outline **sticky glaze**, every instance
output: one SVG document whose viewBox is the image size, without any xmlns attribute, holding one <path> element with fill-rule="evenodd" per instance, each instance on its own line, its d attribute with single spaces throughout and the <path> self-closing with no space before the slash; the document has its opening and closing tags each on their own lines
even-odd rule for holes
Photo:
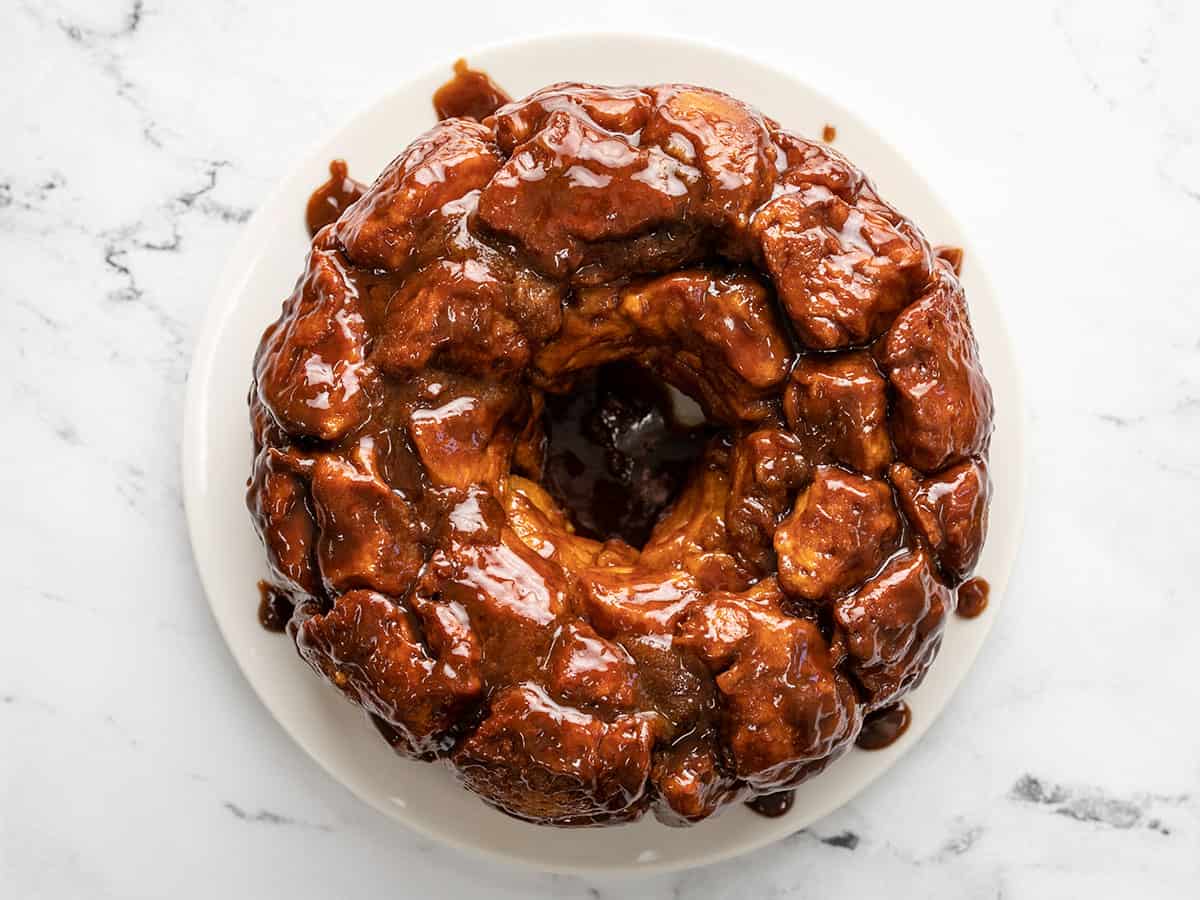
<svg viewBox="0 0 1200 900">
<path fill-rule="evenodd" d="M 413 142 L 366 188 L 336 160 L 307 210 L 314 237 L 301 275 L 257 351 L 249 409 L 255 452 L 248 502 L 266 548 L 274 594 L 296 601 L 286 630 L 310 668 L 368 712 L 397 753 L 443 764 L 488 804 L 527 821 L 565 826 L 624 822 L 650 812 L 665 823 L 687 826 L 745 799 L 765 814 L 784 811 L 791 791 L 849 750 L 901 732 L 900 711 L 866 713 L 899 700 L 924 676 L 943 640 L 951 586 L 969 575 L 985 534 L 991 404 L 955 272 L 851 164 L 819 142 L 790 133 L 733 97 L 683 84 L 614 88 L 558 83 L 516 102 L 463 63 L 434 102 L 443 120 Z M 696 400 L 706 423 L 681 429 L 665 401 L 667 385 Z M 278 628 L 289 610 L 274 599 L 262 602 L 266 623 Z"/>
<path fill-rule="evenodd" d="M 855 742 L 857 747 L 866 750 L 879 750 L 890 746 L 904 734 L 911 722 L 911 711 L 905 702 L 898 702 L 869 714 L 865 719 L 862 728 Z"/>
<path fill-rule="evenodd" d="M 978 617 L 986 610 L 989 602 L 990 586 L 986 580 L 978 576 L 967 580 L 959 586 L 956 612 L 961 618 L 972 619 Z"/>
<path fill-rule="evenodd" d="M 465 59 L 459 59 L 453 65 L 454 77 L 438 88 L 433 97 L 433 105 L 438 119 L 464 117 L 481 121 L 511 100 L 508 94 L 491 80 L 487 73 L 470 69 Z"/>
<path fill-rule="evenodd" d="M 259 593 L 258 618 L 259 624 L 268 631 L 282 633 L 293 613 L 293 606 L 290 600 L 266 581 L 259 581 L 258 586 Z"/>
<path fill-rule="evenodd" d="M 329 167 L 330 179 L 314 191 L 307 204 L 305 217 L 307 229 L 310 236 L 315 236 L 319 230 L 337 220 L 348 207 L 359 199 L 366 190 L 366 186 L 349 177 L 347 163 L 341 159 L 331 161 Z"/>
<path fill-rule="evenodd" d="M 772 794 L 763 795 L 745 803 L 751 810 L 767 818 L 777 818 L 786 814 L 793 807 L 795 800 L 795 790 L 791 790 Z"/>
</svg>

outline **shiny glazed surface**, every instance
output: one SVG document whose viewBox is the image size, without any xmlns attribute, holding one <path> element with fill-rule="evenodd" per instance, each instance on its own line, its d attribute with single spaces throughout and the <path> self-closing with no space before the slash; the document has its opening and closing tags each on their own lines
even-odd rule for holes
<svg viewBox="0 0 1200 900">
<path fill-rule="evenodd" d="M 977 618 L 987 609 L 989 601 L 990 587 L 985 579 L 978 577 L 974 577 L 962 583 L 958 590 L 958 602 L 956 611 L 959 616 L 969 619 Z"/>
<path fill-rule="evenodd" d="M 288 628 L 305 660 L 372 715 L 399 753 L 448 761 L 467 786 L 507 813 L 564 826 L 628 820 L 652 809 L 663 822 L 687 825 L 732 802 L 786 791 L 822 769 L 852 744 L 867 712 L 895 701 L 918 682 L 936 653 L 956 582 L 972 567 L 985 533 L 991 408 L 957 279 L 910 223 L 880 200 L 864 176 L 831 150 L 788 133 L 728 96 L 682 85 L 615 89 L 557 84 L 482 118 L 445 120 L 413 143 L 359 199 L 316 232 L 306 269 L 258 352 L 250 407 L 257 454 L 248 499 L 268 551 L 275 584 L 296 606 Z M 584 507 L 547 492 L 546 409 L 609 363 L 633 363 L 698 400 L 715 432 L 641 546 L 574 527 Z M 345 196 L 346 173 L 335 171 L 323 197 Z"/>
<path fill-rule="evenodd" d="M 863 726 L 856 740 L 856 746 L 865 750 L 879 750 L 890 746 L 906 732 L 911 722 L 911 711 L 907 705 L 902 701 L 874 711 L 865 718 Z"/>
</svg>

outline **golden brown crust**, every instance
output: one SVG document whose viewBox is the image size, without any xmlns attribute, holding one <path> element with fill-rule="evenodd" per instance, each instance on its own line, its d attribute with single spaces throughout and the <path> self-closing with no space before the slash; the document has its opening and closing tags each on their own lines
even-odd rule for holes
<svg viewBox="0 0 1200 900">
<path fill-rule="evenodd" d="M 986 536 L 991 485 L 986 463 L 981 459 L 972 458 L 927 477 L 900 463 L 894 464 L 889 474 L 904 512 L 910 522 L 933 552 L 942 571 L 950 583 L 957 583 L 974 570 Z"/>
<path fill-rule="evenodd" d="M 886 481 L 853 474 L 834 466 L 822 466 L 817 469 L 812 482 L 796 499 L 791 513 L 776 531 L 774 542 L 779 562 L 779 581 L 785 591 L 804 600 L 816 602 L 826 601 L 852 587 L 877 570 L 898 543 L 901 535 L 901 520 L 893 504 L 891 490 Z"/>
<path fill-rule="evenodd" d="M 789 428 L 804 439 L 816 461 L 838 463 L 864 474 L 882 476 L 892 458 L 892 446 L 887 427 L 887 403 L 886 382 L 868 353 L 859 350 L 842 353 L 801 358 L 794 367 L 784 397 L 784 408 Z"/>
<path fill-rule="evenodd" d="M 868 708 L 876 709 L 894 702 L 919 682 L 939 648 L 946 618 L 954 607 L 950 592 L 936 577 L 924 550 L 903 553 L 889 562 L 880 573 L 852 594 L 840 599 L 834 606 L 835 620 L 845 635 L 850 671 L 865 691 Z"/>
<path fill-rule="evenodd" d="M 926 291 L 900 315 L 874 350 L 895 392 L 895 404 L 891 420 L 892 434 L 901 461 L 930 474 L 960 460 L 985 452 L 990 440 L 993 411 L 991 390 L 980 367 L 975 339 L 970 325 L 962 287 L 948 268 L 940 265 Z"/>
</svg>

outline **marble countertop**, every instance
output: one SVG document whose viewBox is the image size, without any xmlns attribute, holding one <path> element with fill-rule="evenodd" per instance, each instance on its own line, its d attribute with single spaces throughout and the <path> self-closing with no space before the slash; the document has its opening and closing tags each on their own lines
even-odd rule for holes
<svg viewBox="0 0 1200 900">
<path fill-rule="evenodd" d="M 586 13 L 573 4 L 525 3 L 515 24 L 508 4 L 418 8 L 356 0 L 271 6 L 234 0 L 172 5 L 157 0 L 6 0 L 5 90 L 0 96 L 0 385 L 7 433 L 0 475 L 6 604 L 0 639 L 0 895 L 7 897 L 411 896 L 722 897 L 905 896 L 935 897 L 1194 897 L 1200 873 L 1200 690 L 1194 669 L 1200 621 L 1200 174 L 1200 5 L 1183 0 L 1138 3 L 1026 2 L 972 6 L 929 2 L 790 5 L 772 18 L 700 2 L 614 3 Z M 464 857 L 418 838 L 364 806 L 320 770 L 280 731 L 235 667 L 210 617 L 191 558 L 180 498 L 179 447 L 184 385 L 193 341 L 217 273 L 245 221 L 281 172 L 370 95 L 475 45 L 542 31 L 631 28 L 699 36 L 795 69 L 838 78 L 825 87 L 899 144 L 968 226 L 1005 303 L 1027 382 L 1033 460 L 1026 537 L 1002 613 L 973 673 L 924 740 L 886 777 L 838 813 L 751 857 L 681 874 L 618 882 L 538 875 Z"/>
</svg>

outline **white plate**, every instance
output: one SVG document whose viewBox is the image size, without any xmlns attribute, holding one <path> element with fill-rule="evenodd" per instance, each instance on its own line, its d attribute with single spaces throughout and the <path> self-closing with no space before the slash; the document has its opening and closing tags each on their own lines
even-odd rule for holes
<svg viewBox="0 0 1200 900">
<path fill-rule="evenodd" d="M 302 217 L 309 192 L 326 178 L 330 158 L 346 158 L 352 175 L 368 182 L 416 136 L 434 123 L 430 94 L 448 77 L 449 63 L 399 88 L 353 119 L 293 170 L 251 219 L 217 287 L 196 350 L 189 379 L 183 441 L 183 482 L 194 553 L 215 617 L 237 661 L 266 706 L 300 745 L 334 777 L 375 808 L 432 838 L 506 860 L 561 872 L 661 871 L 716 861 L 763 846 L 811 823 L 848 801 L 896 762 L 934 721 L 975 658 L 1002 600 L 1021 530 L 1024 483 L 1023 410 L 1015 360 L 997 303 L 964 231 L 905 160 L 855 116 L 795 77 L 726 51 L 673 39 L 615 35 L 577 35 L 537 39 L 478 51 L 467 56 L 516 97 L 560 80 L 646 84 L 679 80 L 712 86 L 748 101 L 794 130 L 817 136 L 826 122 L 837 126 L 836 146 L 869 173 L 885 197 L 918 223 L 932 242 L 960 245 L 966 249 L 964 279 L 986 371 L 995 392 L 996 416 L 991 463 L 995 485 L 990 534 L 978 571 L 992 583 L 991 609 L 976 621 L 951 620 L 940 656 L 922 687 L 910 699 L 914 723 L 901 741 L 881 752 L 854 751 L 799 790 L 793 811 L 778 820 L 760 817 L 739 806 L 691 829 L 670 829 L 648 817 L 637 824 L 601 829 L 565 830 L 527 825 L 487 808 L 440 767 L 401 760 L 382 741 L 360 711 L 307 670 L 286 638 L 265 632 L 256 622 L 257 581 L 266 574 L 263 553 L 242 499 L 252 454 L 246 400 L 254 348 L 301 270 L 307 243 Z"/>
</svg>

